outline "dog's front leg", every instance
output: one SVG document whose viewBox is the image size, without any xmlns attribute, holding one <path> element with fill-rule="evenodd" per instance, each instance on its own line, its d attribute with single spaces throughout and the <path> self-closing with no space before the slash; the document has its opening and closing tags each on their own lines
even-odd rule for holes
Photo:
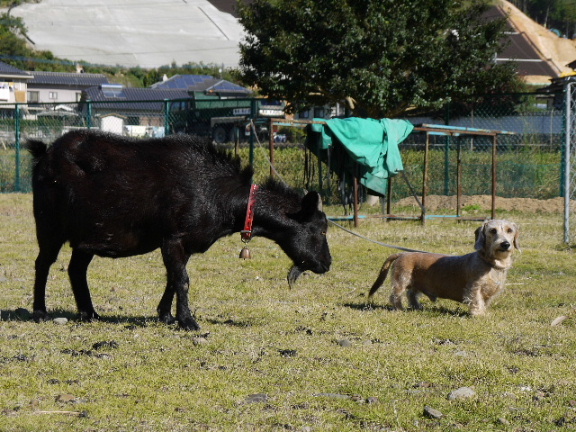
<svg viewBox="0 0 576 432">
<path fill-rule="evenodd" d="M 486 304 L 482 294 L 481 285 L 477 284 L 473 284 L 467 291 L 468 291 L 467 295 L 464 298 L 464 303 L 469 305 L 469 311 L 471 316 L 478 316 L 485 315 L 486 311 Z"/>
</svg>

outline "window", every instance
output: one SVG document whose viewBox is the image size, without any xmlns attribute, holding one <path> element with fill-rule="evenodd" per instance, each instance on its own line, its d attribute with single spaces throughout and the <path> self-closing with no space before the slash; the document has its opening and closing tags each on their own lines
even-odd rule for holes
<svg viewBox="0 0 576 432">
<path fill-rule="evenodd" d="M 28 103 L 39 103 L 39 91 L 28 91 L 27 93 L 27 97 Z"/>
<path fill-rule="evenodd" d="M 58 93 L 56 92 L 51 91 L 50 93 L 49 91 L 49 99 L 52 100 L 57 100 L 58 98 Z"/>
</svg>

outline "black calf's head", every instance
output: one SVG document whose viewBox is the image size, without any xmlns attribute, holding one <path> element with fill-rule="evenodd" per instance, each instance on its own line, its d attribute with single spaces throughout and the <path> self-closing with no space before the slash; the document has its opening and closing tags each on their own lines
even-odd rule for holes
<svg viewBox="0 0 576 432">
<path fill-rule="evenodd" d="M 302 273 L 308 270 L 317 273 L 324 273 L 329 270 L 332 260 L 326 236 L 328 227 L 327 217 L 322 210 L 321 196 L 316 192 L 310 192 L 301 200 L 301 208 L 298 212 L 287 215 L 292 221 L 289 230 L 278 243 L 289 257 L 293 260 L 294 264 L 288 276 L 290 287 Z"/>
</svg>

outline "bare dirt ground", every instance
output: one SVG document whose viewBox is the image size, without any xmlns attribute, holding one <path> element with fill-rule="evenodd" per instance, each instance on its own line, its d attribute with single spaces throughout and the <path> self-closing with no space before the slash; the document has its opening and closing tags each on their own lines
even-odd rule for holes
<svg viewBox="0 0 576 432">
<path fill-rule="evenodd" d="M 510 198 L 496 197 L 496 209 L 511 211 L 517 211 L 529 213 L 560 213 L 564 212 L 564 198 L 560 197 L 546 200 L 542 200 L 527 198 Z M 428 212 L 434 212 L 443 209 L 456 209 L 456 196 L 444 196 L 432 195 L 426 197 L 426 207 Z M 487 210 L 491 209 L 491 195 L 480 195 L 476 196 L 462 196 L 462 205 L 464 210 L 468 209 Z M 410 197 L 398 201 L 397 205 L 402 206 L 411 206 L 415 204 L 414 198 Z M 576 211 L 576 203 L 572 202 L 572 211 Z"/>
</svg>

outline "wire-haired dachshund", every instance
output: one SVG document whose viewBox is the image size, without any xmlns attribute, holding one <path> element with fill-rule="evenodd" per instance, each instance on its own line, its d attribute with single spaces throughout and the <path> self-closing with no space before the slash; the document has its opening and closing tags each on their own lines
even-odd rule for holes
<svg viewBox="0 0 576 432">
<path fill-rule="evenodd" d="M 384 263 L 369 293 L 369 300 L 385 281 L 390 268 L 394 263 L 390 301 L 395 309 L 403 310 L 401 295 L 406 291 L 411 307 L 419 310 L 423 308 L 417 299 L 423 293 L 433 301 L 439 298 L 445 298 L 468 304 L 470 308 L 470 314 L 474 316 L 485 314 L 487 308 L 496 295 L 503 290 L 508 271 L 512 264 L 512 253 L 514 249 L 519 250 L 518 236 L 520 231 L 515 223 L 504 220 L 489 220 L 475 230 L 475 252 L 461 256 L 454 256 L 432 253 L 411 252 L 392 254 Z"/>
</svg>

